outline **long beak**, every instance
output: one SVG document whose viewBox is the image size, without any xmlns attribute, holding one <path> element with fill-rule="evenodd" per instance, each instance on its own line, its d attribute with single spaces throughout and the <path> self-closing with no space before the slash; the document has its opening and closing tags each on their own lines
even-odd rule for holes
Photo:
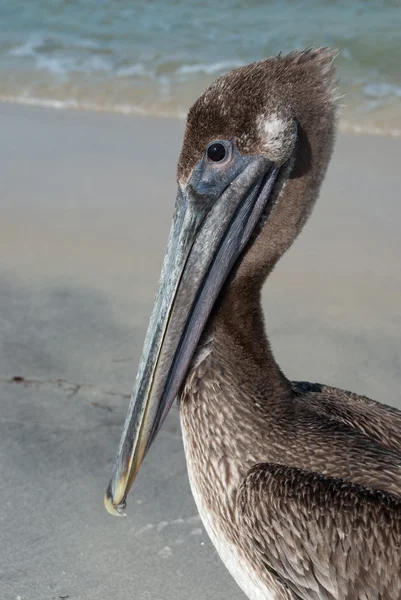
<svg viewBox="0 0 401 600">
<path fill-rule="evenodd" d="M 114 467 L 113 475 L 105 494 L 105 506 L 112 515 L 122 515 L 127 496 L 143 459 L 160 428 L 174 400 L 179 393 L 195 350 L 217 297 L 232 268 L 246 245 L 268 202 L 279 170 L 262 156 L 242 157 L 238 152 L 228 178 L 210 188 L 210 176 L 206 176 L 204 164 L 201 160 L 187 184 L 179 187 L 173 221 L 157 293 L 145 341 L 136 381 Z"/>
</svg>

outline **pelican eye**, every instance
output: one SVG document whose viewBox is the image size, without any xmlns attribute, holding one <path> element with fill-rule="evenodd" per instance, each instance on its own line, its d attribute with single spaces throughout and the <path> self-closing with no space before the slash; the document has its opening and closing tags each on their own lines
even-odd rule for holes
<svg viewBox="0 0 401 600">
<path fill-rule="evenodd" d="M 213 142 L 208 146 L 207 151 L 207 156 L 210 161 L 217 162 L 222 162 L 226 158 L 227 152 L 226 148 L 224 144 L 220 142 Z"/>
</svg>

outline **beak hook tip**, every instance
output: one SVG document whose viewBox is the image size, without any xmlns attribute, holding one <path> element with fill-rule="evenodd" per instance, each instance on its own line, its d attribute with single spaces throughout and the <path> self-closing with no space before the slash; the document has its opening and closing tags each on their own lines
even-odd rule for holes
<svg viewBox="0 0 401 600">
<path fill-rule="evenodd" d="M 116 517 L 123 517 L 127 514 L 123 512 L 126 506 L 126 501 L 124 500 L 117 505 L 115 503 L 113 500 L 112 487 L 112 482 L 110 482 L 105 492 L 104 497 L 104 503 L 105 507 L 109 514 Z"/>
</svg>

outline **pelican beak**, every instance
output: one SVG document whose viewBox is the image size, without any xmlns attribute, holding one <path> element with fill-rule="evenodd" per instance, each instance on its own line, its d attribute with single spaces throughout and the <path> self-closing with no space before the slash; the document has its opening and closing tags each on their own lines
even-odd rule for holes
<svg viewBox="0 0 401 600">
<path fill-rule="evenodd" d="M 179 394 L 193 355 L 219 292 L 269 204 L 278 170 L 266 157 L 241 155 L 231 142 L 224 141 L 228 157 L 222 164 L 213 162 L 205 155 L 196 165 L 187 183 L 179 185 L 172 225 L 158 289 L 145 341 L 136 381 L 115 462 L 113 475 L 105 494 L 105 506 L 112 515 L 122 515 L 127 496 L 143 459 L 159 430 L 174 400 Z"/>
</svg>

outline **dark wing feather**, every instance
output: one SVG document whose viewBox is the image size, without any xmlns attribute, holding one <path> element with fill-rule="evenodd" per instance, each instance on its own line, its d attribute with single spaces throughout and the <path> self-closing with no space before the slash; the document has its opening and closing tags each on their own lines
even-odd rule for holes
<svg viewBox="0 0 401 600">
<path fill-rule="evenodd" d="M 250 470 L 239 488 L 237 498 L 237 514 L 239 534 L 255 562 L 255 568 L 263 568 L 272 573 L 298 597 L 304 600 L 398 600 L 401 596 L 401 499 L 393 495 L 366 487 L 285 466 L 264 463 L 256 465 Z"/>
<path fill-rule="evenodd" d="M 306 382 L 293 382 L 293 388 L 299 399 L 316 412 L 323 413 L 331 418 L 343 422 L 367 435 L 383 446 L 394 451 L 401 453 L 401 411 L 395 408 L 380 403 L 363 396 L 343 390 L 319 384 L 313 384 Z"/>
</svg>

